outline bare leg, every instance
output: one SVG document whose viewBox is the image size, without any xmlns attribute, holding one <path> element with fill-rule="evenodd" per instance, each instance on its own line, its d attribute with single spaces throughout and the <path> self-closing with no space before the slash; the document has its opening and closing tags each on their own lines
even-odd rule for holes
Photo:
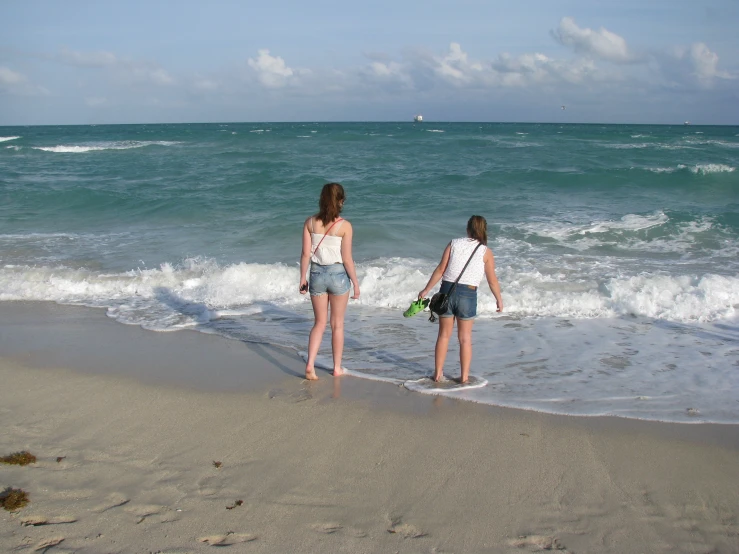
<svg viewBox="0 0 739 554">
<path fill-rule="evenodd" d="M 317 380 L 318 378 L 315 373 L 314 365 L 322 340 L 323 335 L 326 327 L 328 316 L 328 295 L 324 294 L 319 296 L 311 296 L 311 300 L 314 313 L 314 324 L 309 335 L 308 358 L 305 371 L 306 379 L 311 380 Z"/>
<path fill-rule="evenodd" d="M 343 374 L 341 366 L 344 344 L 344 319 L 349 297 L 349 291 L 345 294 L 340 296 L 334 295 L 329 295 L 330 311 L 330 322 L 332 333 L 332 350 L 334 367 L 333 376 L 339 376 Z"/>
<path fill-rule="evenodd" d="M 449 341 L 453 331 L 454 321 L 457 318 L 448 317 L 443 318 L 439 318 L 439 328 L 437 340 L 435 348 L 435 368 L 433 380 L 437 382 L 441 381 L 443 374 L 443 369 L 448 349 Z"/>
<path fill-rule="evenodd" d="M 467 383 L 469 379 L 469 374 L 472 356 L 472 345 L 471 334 L 474 320 L 457 320 L 458 333 L 458 337 L 460 345 L 460 349 L 461 383 Z"/>
</svg>

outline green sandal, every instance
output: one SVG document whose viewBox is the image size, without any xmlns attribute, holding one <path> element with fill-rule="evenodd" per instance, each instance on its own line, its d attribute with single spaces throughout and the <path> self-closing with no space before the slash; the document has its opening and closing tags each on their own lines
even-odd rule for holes
<svg viewBox="0 0 739 554">
<path fill-rule="evenodd" d="M 425 298 L 419 298 L 411 303 L 410 307 L 403 313 L 404 317 L 410 317 L 422 311 L 427 307 L 429 303 L 429 299 Z"/>
</svg>

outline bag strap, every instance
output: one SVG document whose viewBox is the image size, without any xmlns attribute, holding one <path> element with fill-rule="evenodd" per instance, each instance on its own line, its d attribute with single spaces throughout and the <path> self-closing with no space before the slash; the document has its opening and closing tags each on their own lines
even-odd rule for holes
<svg viewBox="0 0 739 554">
<path fill-rule="evenodd" d="M 482 244 L 478 242 L 478 244 L 473 251 L 463 268 L 459 275 L 450 289 L 449 293 L 447 294 L 451 294 L 454 291 L 456 287 L 458 282 L 471 261 L 475 254 L 477 250 Z"/>
<path fill-rule="evenodd" d="M 333 222 L 325 232 L 322 238 L 313 250 L 312 253 L 313 256 L 318 249 L 325 238 L 328 234 L 331 229 L 335 225 L 339 222 L 344 221 L 342 220 L 344 219 L 340 218 Z"/>
</svg>

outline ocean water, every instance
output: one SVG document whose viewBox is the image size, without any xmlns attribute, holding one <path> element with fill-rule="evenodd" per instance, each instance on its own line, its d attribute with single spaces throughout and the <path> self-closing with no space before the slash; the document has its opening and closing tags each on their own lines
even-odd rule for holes
<svg viewBox="0 0 739 554">
<path fill-rule="evenodd" d="M 247 341 L 267 342 L 305 351 L 312 318 L 309 300 L 297 293 L 301 224 L 316 209 L 319 190 L 328 181 L 341 181 L 348 194 L 343 215 L 355 225 L 355 254 L 362 295 L 348 307 L 345 365 L 355 376 L 401 382 L 431 374 L 436 327 L 422 314 L 405 320 L 401 314 L 425 284 L 449 239 L 463 235 L 468 216 L 486 216 L 505 303 L 504 314 L 496 314 L 494 299 L 484 284 L 480 290 L 472 373 L 488 381 L 486 387 L 448 394 L 472 401 L 572 415 L 609 415 L 667 421 L 739 423 L 739 127 L 430 123 L 301 123 L 0 127 L 0 302 L 18 300 L 84 305 L 104 309 L 113 320 L 161 332 L 189 328 Z M 458 375 L 458 349 L 452 342 L 445 374 Z M 323 365 L 330 365 L 330 341 L 327 333 L 321 354 Z"/>
</svg>

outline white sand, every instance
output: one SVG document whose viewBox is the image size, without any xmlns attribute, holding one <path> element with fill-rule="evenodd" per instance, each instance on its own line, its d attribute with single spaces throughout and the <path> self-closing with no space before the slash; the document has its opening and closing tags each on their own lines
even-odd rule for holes
<svg viewBox="0 0 739 554">
<path fill-rule="evenodd" d="M 336 381 L 324 374 L 317 384 L 300 380 L 301 361 L 287 353 L 190 332 L 161 335 L 98 320 L 85 311 L 72 333 L 53 318 L 39 321 L 35 311 L 13 312 L 10 323 L 4 309 L 0 326 L 0 456 L 25 449 L 39 457 L 36 464 L 24 467 L 0 465 L 0 487 L 20 487 L 30 493 L 31 504 L 14 514 L 0 510 L 0 552 L 46 550 L 53 552 L 204 552 L 221 543 L 233 552 L 522 552 L 550 549 L 576 553 L 688 552 L 739 552 L 739 426 L 671 425 L 621 420 L 554 417 L 414 394 L 395 386 L 345 377 Z M 242 364 L 245 380 L 231 393 L 140 382 L 143 375 L 159 375 L 156 368 L 170 364 L 176 358 L 184 374 L 234 375 L 223 369 Z M 64 337 L 63 344 L 19 343 L 24 333 L 42 326 L 54 328 L 46 334 Z M 115 363 L 99 353 L 116 350 Z M 102 339 L 115 330 L 115 345 Z M 119 375 L 128 365 L 133 378 Z M 97 363 L 104 375 L 89 373 Z M 198 356 L 175 354 L 196 349 Z"/>
</svg>

